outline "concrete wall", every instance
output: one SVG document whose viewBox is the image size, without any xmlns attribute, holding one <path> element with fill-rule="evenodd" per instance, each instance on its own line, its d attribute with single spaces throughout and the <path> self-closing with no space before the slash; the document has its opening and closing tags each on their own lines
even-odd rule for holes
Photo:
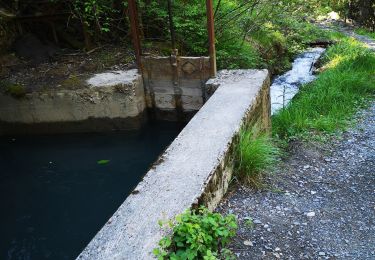
<svg viewBox="0 0 375 260">
<path fill-rule="evenodd" d="M 77 259 L 153 259 L 152 250 L 157 246 L 158 242 L 166 233 L 158 225 L 158 220 L 168 220 L 190 207 L 203 204 L 212 209 L 216 206 L 226 191 L 233 172 L 233 148 L 236 142 L 241 127 L 258 123 L 265 131 L 270 129 L 269 76 L 267 70 L 237 70 L 220 72 L 217 79 L 208 81 L 207 88 L 218 89 L 188 124 L 160 158 L 151 168 L 142 181 L 108 221 Z"/>
<path fill-rule="evenodd" d="M 42 133 L 43 124 L 49 130 L 55 122 L 58 126 L 64 123 L 80 123 L 86 131 L 87 124 L 83 122 L 104 119 L 103 124 L 110 120 L 131 119 L 131 121 L 122 123 L 122 127 L 127 128 L 140 127 L 141 118 L 146 107 L 142 77 L 137 73 L 137 69 L 128 71 L 120 71 L 98 74 L 86 81 L 82 83 L 82 87 L 74 90 L 54 88 L 46 90 L 29 93 L 25 96 L 20 98 L 14 98 L 8 94 L 0 93 L 0 134 L 15 133 L 30 128 L 38 128 Z"/>
<path fill-rule="evenodd" d="M 209 57 L 157 57 L 147 56 L 142 58 L 143 75 L 144 81 L 147 106 L 158 111 L 168 111 L 175 112 L 175 119 L 189 113 L 198 111 L 204 105 L 204 86 L 209 77 Z M 161 117 L 166 117 L 164 112 Z"/>
</svg>

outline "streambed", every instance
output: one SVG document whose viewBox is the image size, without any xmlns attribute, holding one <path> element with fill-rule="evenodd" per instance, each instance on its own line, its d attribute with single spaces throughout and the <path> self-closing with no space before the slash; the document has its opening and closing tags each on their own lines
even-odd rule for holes
<svg viewBox="0 0 375 260">
<path fill-rule="evenodd" d="M 311 48 L 299 55 L 294 61 L 292 65 L 292 69 L 284 74 L 276 77 L 273 81 L 270 88 L 271 102 L 271 113 L 273 114 L 279 110 L 285 107 L 290 101 L 298 92 L 301 85 L 311 82 L 316 78 L 313 74 L 314 65 L 326 49 L 319 47 L 314 47 L 316 48 Z"/>
</svg>

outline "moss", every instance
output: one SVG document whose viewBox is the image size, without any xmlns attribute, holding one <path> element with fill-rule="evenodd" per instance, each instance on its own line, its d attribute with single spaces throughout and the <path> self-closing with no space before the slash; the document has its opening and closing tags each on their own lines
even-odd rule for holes
<svg viewBox="0 0 375 260">
<path fill-rule="evenodd" d="M 68 79 L 63 80 L 61 84 L 63 88 L 70 89 L 76 89 L 82 87 L 84 85 L 82 81 L 79 77 L 75 75 L 72 75 L 67 78 Z"/>
<path fill-rule="evenodd" d="M 3 92 L 12 96 L 16 98 L 20 98 L 26 95 L 27 92 L 25 86 L 21 85 L 22 84 L 15 83 L 8 81 L 2 80 L 4 81 L 0 81 L 0 88 Z"/>
</svg>

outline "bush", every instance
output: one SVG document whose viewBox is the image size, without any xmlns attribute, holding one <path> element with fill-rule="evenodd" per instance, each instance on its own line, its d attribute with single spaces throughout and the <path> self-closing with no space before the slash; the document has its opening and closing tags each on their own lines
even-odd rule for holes
<svg viewBox="0 0 375 260">
<path fill-rule="evenodd" d="M 173 232 L 172 237 L 164 237 L 159 243 L 160 248 L 154 248 L 154 254 L 160 259 L 208 259 L 206 260 L 216 259 L 224 257 L 227 259 L 231 258 L 231 252 L 225 248 L 229 244 L 231 238 L 235 236 L 237 227 L 237 222 L 234 215 L 227 215 L 225 217 L 218 213 L 213 213 L 201 206 L 198 211 L 190 210 L 176 217 L 174 222 L 169 221 L 167 224 L 172 228 Z M 158 223 L 162 226 L 163 226 L 163 223 Z"/>
</svg>

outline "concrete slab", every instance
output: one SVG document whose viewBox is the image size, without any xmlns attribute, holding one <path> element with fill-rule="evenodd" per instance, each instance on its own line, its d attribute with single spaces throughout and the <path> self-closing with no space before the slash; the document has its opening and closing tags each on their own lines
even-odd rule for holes
<svg viewBox="0 0 375 260">
<path fill-rule="evenodd" d="M 184 129 L 150 170 L 141 182 L 84 250 L 77 259 L 153 259 L 152 250 L 156 247 L 158 242 L 165 234 L 158 226 L 158 220 L 170 219 L 193 205 L 204 204 L 213 209 L 221 199 L 227 188 L 232 174 L 232 155 L 231 150 L 240 128 L 250 120 L 263 123 L 265 128 L 269 127 L 270 106 L 269 101 L 269 76 L 267 70 L 237 70 L 220 72 L 218 78 L 208 83 L 219 85 L 218 89 Z"/>
</svg>

